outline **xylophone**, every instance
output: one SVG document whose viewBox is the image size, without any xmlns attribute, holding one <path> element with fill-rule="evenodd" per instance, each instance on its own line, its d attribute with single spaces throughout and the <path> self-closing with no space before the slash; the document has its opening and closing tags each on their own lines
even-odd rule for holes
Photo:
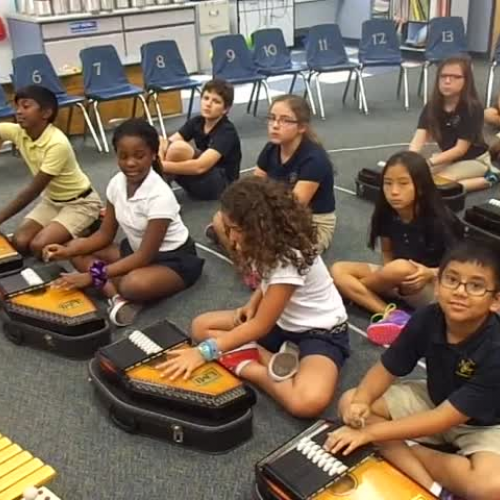
<svg viewBox="0 0 500 500">
<path fill-rule="evenodd" d="M 110 342 L 110 334 L 107 322 L 98 311 L 94 303 L 81 290 L 63 290 L 49 286 L 65 270 L 57 264 L 49 264 L 35 269 L 27 268 L 15 274 L 0 278 L 0 297 L 2 297 L 4 332 L 7 338 L 17 344 L 28 343 L 48 348 L 70 357 L 90 357 L 98 347 Z"/>
<path fill-rule="evenodd" d="M 50 481 L 56 474 L 53 468 L 43 463 L 40 459 L 36 458 L 30 453 L 26 451 L 6 437 L 0 434 L 0 500 L 16 500 L 22 497 L 26 498 L 25 492 L 33 486 L 40 486 Z"/>
<path fill-rule="evenodd" d="M 196 370 L 189 380 L 162 378 L 156 365 L 165 359 L 171 349 L 187 348 L 190 344 L 185 334 L 169 321 L 164 321 L 133 332 L 125 338 L 99 350 L 89 365 L 89 373 L 96 395 L 107 411 L 113 423 L 127 432 L 140 433 L 158 437 L 179 445 L 211 453 L 226 452 L 240 445 L 252 436 L 252 407 L 255 402 L 255 392 L 217 362 L 208 363 Z"/>
<path fill-rule="evenodd" d="M 356 185 L 356 193 L 358 197 L 374 202 L 378 199 L 382 183 L 382 179 L 381 175 L 385 162 L 379 162 L 376 168 L 363 168 L 358 174 L 355 181 Z M 459 211 L 464 208 L 465 200 L 465 192 L 463 186 L 457 182 L 446 179 L 438 175 L 433 175 L 434 182 L 444 201 L 452 211 Z"/>
<path fill-rule="evenodd" d="M 118 342 L 100 349 L 96 356 L 104 373 L 123 384 L 132 395 L 144 398 L 176 408 L 186 412 L 215 419 L 225 419 L 230 415 L 245 411 L 255 403 L 255 394 L 238 378 L 217 362 L 210 362 L 198 368 L 187 381 L 180 377 L 173 381 L 168 378 L 163 378 L 156 365 L 167 359 L 169 350 L 189 347 L 188 338 L 168 320 L 153 325 L 141 331 L 137 330 Z"/>
<path fill-rule="evenodd" d="M 2 276 L 16 272 L 23 268 L 23 259 L 21 255 L 16 251 L 10 242 L 7 237 L 6 237 L 0 233 L 0 276 Z"/>
<path fill-rule="evenodd" d="M 256 491 L 259 498 L 267 500 L 368 500 L 430 500 L 436 498 L 378 456 L 372 446 L 363 447 L 346 456 L 335 456 L 322 448 L 328 434 L 342 424 L 321 420 L 260 461 L 256 467 Z"/>
</svg>

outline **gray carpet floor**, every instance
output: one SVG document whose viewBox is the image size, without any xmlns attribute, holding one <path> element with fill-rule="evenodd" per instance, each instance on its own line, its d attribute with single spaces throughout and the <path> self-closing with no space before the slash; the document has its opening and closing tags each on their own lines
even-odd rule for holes
<svg viewBox="0 0 500 500">
<path fill-rule="evenodd" d="M 12 345 L 0 334 L 0 433 L 8 436 L 53 466 L 59 473 L 50 486 L 63 500 L 156 500 L 190 498 L 223 499 L 250 499 L 254 463 L 309 424 L 286 415 L 272 400 L 260 392 L 254 412 L 254 436 L 248 443 L 225 455 L 213 456 L 179 448 L 162 441 L 125 433 L 112 425 L 94 399 L 85 362 L 65 360 L 50 353 Z M 367 79 L 366 84 L 370 108 L 369 116 L 360 115 L 351 99 L 343 109 L 341 102 L 343 84 L 324 85 L 327 120 L 315 119 L 314 124 L 326 149 L 331 150 L 336 173 L 338 226 L 333 245 L 325 254 L 327 264 L 344 259 L 378 261 L 379 257 L 366 248 L 367 226 L 373 205 L 354 196 L 354 178 L 360 169 L 374 164 L 400 148 L 391 144 L 408 143 L 416 125 L 421 103 L 416 94 L 418 70 L 411 70 L 411 112 L 403 111 L 402 102 L 395 99 L 397 73 L 385 72 Z M 139 327 L 166 316 L 187 330 L 193 317 L 204 311 L 238 306 L 248 298 L 249 292 L 235 274 L 231 265 L 211 253 L 199 250 L 206 261 L 203 277 L 195 286 L 177 296 L 148 308 L 139 317 Z M 373 346 L 361 335 L 368 322 L 368 314 L 349 306 L 350 321 L 356 328 L 351 329 L 352 354 L 343 371 L 338 394 L 355 385 L 380 354 L 380 349 Z M 232 110 L 231 116 L 240 133 L 244 152 L 242 169 L 253 168 L 258 152 L 265 142 L 265 104 L 261 102 L 259 119 L 245 114 L 245 105 L 239 104 Z M 85 146 L 78 137 L 73 142 L 81 163 L 102 195 L 108 181 L 118 169 L 113 155 L 100 155 L 94 151 L 90 139 Z M 196 202 L 188 199 L 181 190 L 176 192 L 183 207 L 182 214 L 196 242 L 209 246 L 204 237 L 204 228 L 217 208 L 217 202 Z M 6 203 L 29 179 L 29 173 L 20 159 L 5 154 L 0 156 L 0 203 Z M 474 63 L 478 86 L 483 92 L 487 67 L 482 60 Z M 493 190 L 468 196 L 467 205 L 475 204 L 494 195 Z M 21 219 L 22 214 L 2 226 L 2 231 L 10 233 Z M 167 120 L 167 128 L 171 133 L 183 122 L 182 117 Z M 335 411 L 335 400 L 326 413 L 332 416 Z"/>
</svg>

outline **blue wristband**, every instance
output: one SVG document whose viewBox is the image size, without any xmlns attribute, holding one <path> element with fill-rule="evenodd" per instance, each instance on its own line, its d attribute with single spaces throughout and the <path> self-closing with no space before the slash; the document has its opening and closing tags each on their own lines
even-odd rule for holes
<svg viewBox="0 0 500 500">
<path fill-rule="evenodd" d="M 218 359 L 220 352 L 217 345 L 215 339 L 207 339 L 199 344 L 197 347 L 205 361 L 212 361 Z"/>
</svg>

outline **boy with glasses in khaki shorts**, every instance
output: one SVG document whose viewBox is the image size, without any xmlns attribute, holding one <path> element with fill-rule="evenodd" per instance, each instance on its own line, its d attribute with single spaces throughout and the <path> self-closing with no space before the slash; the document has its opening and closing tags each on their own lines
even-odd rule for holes
<svg viewBox="0 0 500 500">
<path fill-rule="evenodd" d="M 72 147 L 66 135 L 52 124 L 57 115 L 58 105 L 56 96 L 49 90 L 41 86 L 32 85 L 19 90 L 15 97 L 17 123 L 0 123 L 0 145 L 4 140 L 13 142 L 33 175 L 32 181 L 17 194 L 14 199 L 0 209 L 0 226 L 42 195 L 41 199 L 16 230 L 13 238 L 13 242 L 18 251 L 24 254 L 31 252 L 39 258 L 45 246 L 52 243 L 62 244 L 79 235 L 98 219 L 102 204 L 99 196 L 93 188 L 89 179 L 79 166 Z"/>
</svg>

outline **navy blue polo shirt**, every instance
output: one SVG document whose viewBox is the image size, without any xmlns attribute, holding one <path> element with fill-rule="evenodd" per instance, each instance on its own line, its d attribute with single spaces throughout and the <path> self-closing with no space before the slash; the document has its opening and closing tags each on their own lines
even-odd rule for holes
<svg viewBox="0 0 500 500">
<path fill-rule="evenodd" d="M 221 169 L 228 183 L 231 183 L 239 178 L 240 165 L 242 156 L 239 136 L 233 123 L 224 115 L 207 135 L 204 131 L 205 119 L 201 116 L 195 116 L 186 122 L 178 131 L 185 141 L 189 141 L 193 140 L 197 149 L 201 152 L 212 149 L 220 153 L 221 157 L 214 167 Z"/>
<path fill-rule="evenodd" d="M 290 159 L 283 164 L 281 160 L 279 145 L 268 143 L 261 152 L 257 161 L 257 166 L 267 173 L 268 177 L 277 180 L 285 181 L 293 187 L 299 181 L 308 181 L 318 183 L 318 188 L 310 203 L 312 211 L 316 214 L 329 213 L 335 210 L 333 167 L 326 151 L 318 144 L 308 139 L 304 138 Z"/>
<path fill-rule="evenodd" d="M 415 312 L 398 338 L 382 355 L 381 360 L 385 368 L 394 376 L 401 377 L 411 373 L 420 358 L 424 358 L 427 366 L 427 387 L 431 399 L 436 406 L 447 400 L 461 413 L 469 417 L 467 424 L 483 426 L 500 424 L 500 318 L 495 314 L 491 314 L 480 328 L 467 339 L 457 344 L 449 344 L 446 337 L 446 326 L 444 314 L 438 304 L 432 304 Z"/>
<path fill-rule="evenodd" d="M 437 225 L 436 221 L 427 221 L 422 217 L 417 217 L 408 223 L 402 221 L 397 212 L 392 212 L 381 225 L 380 237 L 388 238 L 391 243 L 391 248 L 394 259 L 400 259 L 413 260 L 428 267 L 437 267 L 446 251 L 455 240 L 452 235 L 453 227 L 447 232 Z M 455 219 L 454 214 L 451 219 Z"/>
</svg>

